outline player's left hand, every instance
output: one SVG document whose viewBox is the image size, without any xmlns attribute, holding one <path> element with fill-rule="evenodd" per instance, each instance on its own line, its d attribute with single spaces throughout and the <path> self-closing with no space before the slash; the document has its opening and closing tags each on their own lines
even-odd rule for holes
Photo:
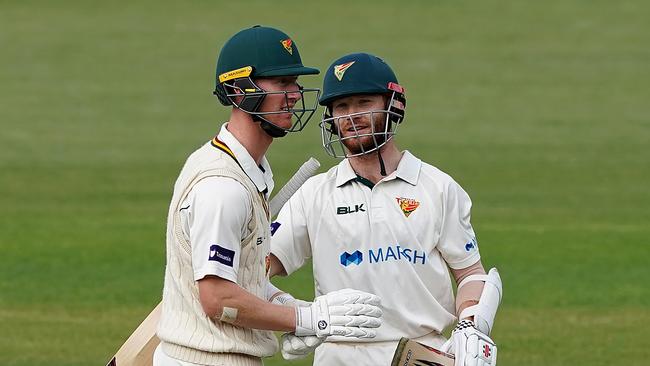
<svg viewBox="0 0 650 366">
<path fill-rule="evenodd" d="M 282 355 L 285 360 L 293 360 L 302 359 L 315 350 L 325 339 L 324 337 L 310 336 L 297 336 L 291 333 L 284 333 L 281 338 L 281 351 Z"/>
<path fill-rule="evenodd" d="M 455 355 L 455 366 L 495 366 L 497 357 L 497 347 L 490 337 L 477 330 L 471 320 L 464 319 L 459 322 L 453 331 L 451 336 L 440 350 Z"/>
</svg>

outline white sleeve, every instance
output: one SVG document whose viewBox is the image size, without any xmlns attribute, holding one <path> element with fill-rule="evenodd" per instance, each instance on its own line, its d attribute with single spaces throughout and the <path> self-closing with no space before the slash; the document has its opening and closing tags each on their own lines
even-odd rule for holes
<svg viewBox="0 0 650 366">
<path fill-rule="evenodd" d="M 304 265 L 307 259 L 311 258 L 311 246 L 308 231 L 306 212 L 303 202 L 303 189 L 301 188 L 296 192 L 282 208 L 275 222 L 271 223 L 271 251 L 279 260 L 288 274 L 292 273 Z"/>
<path fill-rule="evenodd" d="M 456 269 L 460 269 L 465 268 L 477 262 L 480 258 L 476 237 L 470 221 L 471 208 L 472 203 L 467 193 L 453 180 L 447 188 L 444 207 L 443 220 L 441 234 L 437 247 L 444 259 L 451 268 Z"/>
<path fill-rule="evenodd" d="M 231 178 L 223 177 L 208 177 L 197 183 L 190 192 L 181 209 L 187 211 L 181 215 L 181 219 L 185 222 L 183 226 L 189 229 L 188 237 L 191 244 L 194 280 L 198 281 L 208 275 L 214 275 L 236 283 L 241 249 L 241 240 L 245 235 L 251 207 L 251 199 L 242 184 Z"/>
</svg>

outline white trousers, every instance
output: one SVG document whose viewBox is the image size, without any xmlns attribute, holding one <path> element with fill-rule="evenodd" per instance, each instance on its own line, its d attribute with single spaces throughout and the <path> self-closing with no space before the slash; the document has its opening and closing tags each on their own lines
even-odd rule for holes
<svg viewBox="0 0 650 366">
<path fill-rule="evenodd" d="M 398 341 L 388 342 L 351 343 L 343 342 L 326 342 L 319 346 L 315 351 L 314 361 L 313 366 L 320 366 L 390 366 L 394 354 L 398 345 Z M 423 337 L 417 338 L 414 340 L 435 348 L 439 348 L 446 340 L 442 335 L 432 333 Z"/>
<path fill-rule="evenodd" d="M 207 365 L 197 364 L 176 359 L 169 356 L 163 351 L 161 344 L 159 344 L 156 349 L 153 356 L 153 366 L 209 366 Z M 261 359 L 252 360 L 250 357 L 241 357 L 241 355 L 233 354 L 223 354 L 223 360 L 218 366 L 259 366 L 263 365 Z"/>
</svg>

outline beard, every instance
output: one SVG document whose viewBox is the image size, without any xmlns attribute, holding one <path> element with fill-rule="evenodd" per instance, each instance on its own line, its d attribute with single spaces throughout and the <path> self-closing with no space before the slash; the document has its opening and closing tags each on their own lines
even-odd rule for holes
<svg viewBox="0 0 650 366">
<path fill-rule="evenodd" d="M 386 123 L 385 118 L 381 118 L 379 121 L 375 120 L 374 133 L 370 131 L 365 131 L 359 134 L 359 136 L 354 132 L 350 132 L 350 135 L 342 137 L 341 141 L 351 155 L 356 155 L 363 154 L 369 151 L 377 148 L 383 144 L 388 140 L 388 131 L 386 131 Z"/>
</svg>

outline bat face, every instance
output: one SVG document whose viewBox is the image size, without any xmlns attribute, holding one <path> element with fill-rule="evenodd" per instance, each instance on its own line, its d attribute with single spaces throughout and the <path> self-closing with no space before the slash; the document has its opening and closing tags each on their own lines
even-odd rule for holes
<svg viewBox="0 0 650 366">
<path fill-rule="evenodd" d="M 156 331 L 162 308 L 160 302 L 147 317 L 138 327 L 122 346 L 106 366 L 151 366 L 153 362 L 153 354 L 160 341 L 156 335 Z"/>
<path fill-rule="evenodd" d="M 390 366 L 454 366 L 455 358 L 451 355 L 443 352 L 415 341 L 406 338 L 402 338 L 399 343 Z"/>
</svg>

